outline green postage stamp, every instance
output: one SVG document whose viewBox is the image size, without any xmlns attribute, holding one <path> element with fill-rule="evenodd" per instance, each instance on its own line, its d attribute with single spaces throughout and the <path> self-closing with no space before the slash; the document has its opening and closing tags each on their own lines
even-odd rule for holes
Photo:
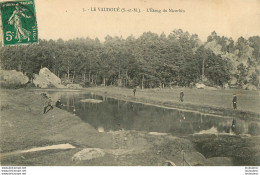
<svg viewBox="0 0 260 175">
<path fill-rule="evenodd" d="M 2 23 L 2 34 L 3 38 L 2 42 L 3 46 L 17 45 L 26 44 L 38 43 L 38 32 L 35 11 L 34 0 L 18 0 L 16 1 L 10 1 L 0 2 L 1 21 Z"/>
</svg>

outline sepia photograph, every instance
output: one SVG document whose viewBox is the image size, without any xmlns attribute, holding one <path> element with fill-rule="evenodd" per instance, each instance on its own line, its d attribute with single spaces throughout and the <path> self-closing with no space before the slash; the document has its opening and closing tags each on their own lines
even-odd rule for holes
<svg viewBox="0 0 260 175">
<path fill-rule="evenodd" d="M 260 0 L 164 0 L 160 1 L 152 0 L 96 0 L 0 0 L 0 143 L 0 162 L 3 172 L 17 171 L 21 173 L 28 166 L 157 166 L 169 166 L 188 167 L 192 166 L 223 167 L 250 167 L 258 172 L 260 161 L 260 18 Z M 242 168 L 242 173 L 246 174 L 246 169 Z"/>
</svg>

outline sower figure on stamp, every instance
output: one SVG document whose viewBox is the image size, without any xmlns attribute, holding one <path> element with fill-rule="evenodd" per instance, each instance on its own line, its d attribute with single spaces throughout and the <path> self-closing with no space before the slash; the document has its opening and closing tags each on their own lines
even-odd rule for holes
<svg viewBox="0 0 260 175">
<path fill-rule="evenodd" d="M 180 93 L 180 97 L 179 101 L 182 102 L 184 101 L 184 92 L 182 90 Z"/>
<path fill-rule="evenodd" d="M 26 39 L 26 40 L 30 41 L 30 36 L 31 32 L 26 30 L 26 29 L 22 27 L 22 23 L 21 19 L 22 17 L 27 18 L 31 18 L 31 16 L 28 16 L 23 13 L 24 11 L 25 10 L 18 5 L 20 4 L 16 4 L 15 9 L 13 12 L 12 16 L 9 18 L 8 22 L 9 23 L 7 24 L 14 25 L 16 31 L 15 38 L 15 39 L 19 41 L 17 42 L 23 42 L 21 41 Z"/>
<path fill-rule="evenodd" d="M 51 103 L 52 103 L 51 97 L 50 97 L 45 101 L 44 108 L 44 114 L 48 112 L 49 110 L 53 109 L 53 107 Z M 50 107 L 48 111 L 47 108 L 49 107 Z M 46 112 L 46 110 L 47 110 L 47 111 Z"/>
<path fill-rule="evenodd" d="M 233 108 L 234 110 L 237 109 L 237 98 L 236 94 L 234 94 L 232 102 L 233 104 Z"/>
</svg>

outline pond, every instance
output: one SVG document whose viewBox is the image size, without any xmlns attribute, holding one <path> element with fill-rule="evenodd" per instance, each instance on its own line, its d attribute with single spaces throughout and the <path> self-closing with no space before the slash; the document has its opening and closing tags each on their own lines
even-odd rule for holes
<svg viewBox="0 0 260 175">
<path fill-rule="evenodd" d="M 62 104 L 64 104 L 63 109 L 75 114 L 83 120 L 93 126 L 100 132 L 104 132 L 120 130 L 131 130 L 152 132 L 167 133 L 178 135 L 214 133 L 229 134 L 250 134 L 252 129 L 249 127 L 254 126 L 255 122 L 254 123 L 237 119 L 235 121 L 235 127 L 232 129 L 233 118 L 227 117 L 216 116 L 208 114 L 203 114 L 198 112 L 192 111 L 174 109 L 161 107 L 153 105 L 132 102 L 124 100 L 115 99 L 104 96 L 100 96 L 93 94 L 77 92 L 47 92 L 56 100 L 61 99 Z M 257 127 L 259 127 L 259 123 L 257 123 Z"/>
</svg>

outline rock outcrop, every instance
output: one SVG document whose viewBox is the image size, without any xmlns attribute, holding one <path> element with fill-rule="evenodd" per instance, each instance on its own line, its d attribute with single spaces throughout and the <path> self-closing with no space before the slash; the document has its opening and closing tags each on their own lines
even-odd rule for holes
<svg viewBox="0 0 260 175">
<path fill-rule="evenodd" d="M 0 80 L 2 85 L 8 85 L 6 84 L 11 85 L 9 84 L 17 85 L 26 84 L 29 80 L 29 78 L 21 72 L 19 72 L 15 70 L 0 70 Z"/>
<path fill-rule="evenodd" d="M 72 161 L 76 161 L 89 160 L 97 158 L 102 157 L 106 154 L 105 153 L 102 149 L 96 148 L 88 148 L 84 149 L 74 155 L 73 154 Z"/>
<path fill-rule="evenodd" d="M 39 73 L 39 75 L 35 74 L 34 73 L 34 78 L 33 83 L 34 83 L 36 87 L 45 88 L 65 88 L 65 86 L 61 84 L 61 79 L 54 74 L 47 68 L 42 68 Z"/>
<path fill-rule="evenodd" d="M 67 84 L 67 86 L 65 87 L 72 89 L 81 89 L 83 87 L 79 84 Z"/>
<path fill-rule="evenodd" d="M 257 87 L 249 83 L 250 84 L 243 85 L 243 87 L 242 88 L 246 90 L 257 90 Z"/>
<path fill-rule="evenodd" d="M 205 87 L 205 85 L 200 83 L 196 83 L 195 85 L 197 89 L 204 89 Z"/>
</svg>

